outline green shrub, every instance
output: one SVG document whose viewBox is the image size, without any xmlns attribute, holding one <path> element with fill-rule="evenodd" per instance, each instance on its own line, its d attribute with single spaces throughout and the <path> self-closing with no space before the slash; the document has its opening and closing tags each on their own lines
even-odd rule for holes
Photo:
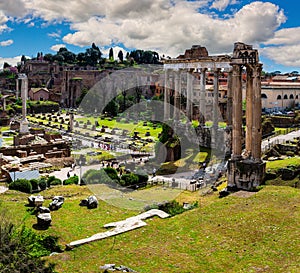
<svg viewBox="0 0 300 273">
<path fill-rule="evenodd" d="M 113 180 L 119 180 L 119 177 L 117 172 L 114 168 L 108 167 L 107 167 L 103 169 L 109 177 Z"/>
<path fill-rule="evenodd" d="M 120 184 L 123 186 L 130 186 L 135 185 L 139 183 L 139 178 L 136 174 L 132 173 L 128 174 L 123 174 L 121 177 Z"/>
<path fill-rule="evenodd" d="M 30 182 L 32 187 L 32 191 L 35 191 L 39 189 L 39 180 L 35 179 L 32 179 L 28 182 Z"/>
<path fill-rule="evenodd" d="M 192 209 L 198 207 L 198 203 L 197 201 L 195 202 L 187 209 L 184 208 L 182 204 L 181 206 L 178 201 L 173 200 L 173 201 L 163 203 L 158 205 L 158 208 L 163 211 L 171 215 L 172 216 L 183 213 L 184 211 Z"/>
<path fill-rule="evenodd" d="M 19 179 L 9 184 L 9 189 L 11 190 L 15 190 L 27 193 L 31 193 L 32 191 L 32 187 L 31 182 L 25 179 Z"/>
<path fill-rule="evenodd" d="M 73 176 L 63 181 L 63 185 L 65 185 L 78 184 L 79 179 L 78 176 Z"/>
<path fill-rule="evenodd" d="M 120 178 L 115 179 L 111 178 L 112 177 L 115 177 L 114 172 L 111 172 L 111 177 L 109 175 L 105 170 L 106 168 L 105 169 L 95 170 L 92 169 L 87 171 L 83 176 L 82 179 L 83 180 L 85 184 L 109 184 L 113 182 L 111 181 L 118 181 L 119 179 Z M 111 169 L 110 167 L 109 169 Z"/>
<path fill-rule="evenodd" d="M 39 186 L 41 191 L 48 189 L 47 188 L 47 180 L 45 178 L 41 178 L 39 181 Z"/>
<path fill-rule="evenodd" d="M 290 151 L 288 151 L 287 150 L 286 155 L 292 157 L 294 156 L 294 152 Z"/>
<path fill-rule="evenodd" d="M 51 186 L 62 185 L 62 181 L 60 179 L 56 178 L 53 180 L 52 180 L 50 184 Z"/>
<path fill-rule="evenodd" d="M 49 176 L 47 180 L 47 184 L 49 188 L 51 184 L 53 186 L 56 185 L 62 185 L 62 181 L 54 176 Z"/>
</svg>

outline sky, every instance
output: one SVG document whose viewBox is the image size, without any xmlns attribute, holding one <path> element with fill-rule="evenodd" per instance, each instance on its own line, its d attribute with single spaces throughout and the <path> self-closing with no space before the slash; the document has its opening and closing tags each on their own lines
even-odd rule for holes
<svg viewBox="0 0 300 273">
<path fill-rule="evenodd" d="M 62 46 L 75 53 L 83 52 L 94 43 L 98 46 L 104 55 L 108 54 L 109 48 L 113 47 L 115 56 L 121 49 L 125 52 L 136 49 L 153 50 L 164 56 L 176 57 L 193 45 L 200 45 L 206 47 L 210 55 L 232 53 L 234 42 L 244 42 L 259 50 L 260 60 L 263 64 L 263 70 L 268 72 L 277 71 L 284 73 L 294 71 L 300 71 L 300 22 L 298 14 L 300 7 L 300 1 L 292 0 L 253 1 L 247 0 L 84 0 L 0 0 L 0 69 L 5 62 L 15 66 L 20 60 L 22 55 L 32 58 L 37 56 L 38 52 L 55 54 Z"/>
</svg>

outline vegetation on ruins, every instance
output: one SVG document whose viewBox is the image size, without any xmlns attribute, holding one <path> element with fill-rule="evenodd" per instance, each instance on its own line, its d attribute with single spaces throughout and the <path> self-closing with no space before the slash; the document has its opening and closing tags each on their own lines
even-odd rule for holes
<svg viewBox="0 0 300 273">
<path fill-rule="evenodd" d="M 53 252 L 61 252 L 62 250 L 60 246 L 58 246 L 58 237 L 45 234 L 37 234 L 32 229 L 27 227 L 24 225 L 18 228 L 15 224 L 10 221 L 4 211 L 5 207 L 1 202 L 0 207 L 1 211 L 0 220 L 0 271 L 4 273 L 22 272 L 27 273 L 35 272 L 48 273 L 53 273 L 55 272 L 53 263 L 47 263 L 46 259 L 41 259 L 41 257 L 48 256 Z"/>
</svg>

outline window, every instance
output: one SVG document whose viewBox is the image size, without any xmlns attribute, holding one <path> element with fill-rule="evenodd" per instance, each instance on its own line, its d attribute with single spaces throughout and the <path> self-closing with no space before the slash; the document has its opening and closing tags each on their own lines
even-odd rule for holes
<svg viewBox="0 0 300 273">
<path fill-rule="evenodd" d="M 277 100 L 281 100 L 282 99 L 281 95 L 278 95 L 277 98 Z"/>
<path fill-rule="evenodd" d="M 262 93 L 261 96 L 261 98 L 266 99 L 267 99 L 267 95 L 264 93 Z M 278 99 L 278 98 L 277 97 L 277 99 Z"/>
<path fill-rule="evenodd" d="M 283 99 L 288 99 L 288 96 L 286 95 L 285 94 Z"/>
<path fill-rule="evenodd" d="M 292 93 L 289 97 L 289 99 L 294 99 L 294 97 Z"/>
</svg>

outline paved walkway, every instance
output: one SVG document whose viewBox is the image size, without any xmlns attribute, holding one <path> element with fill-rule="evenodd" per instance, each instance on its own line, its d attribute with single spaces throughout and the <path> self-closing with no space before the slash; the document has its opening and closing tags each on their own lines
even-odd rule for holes
<svg viewBox="0 0 300 273">
<path fill-rule="evenodd" d="M 263 152 L 267 150 L 268 148 L 273 146 L 277 144 L 281 144 L 286 142 L 287 141 L 292 140 L 297 137 L 300 137 L 300 130 L 296 131 L 294 131 L 290 133 L 283 135 L 279 135 L 274 137 L 268 138 L 270 139 L 263 140 L 261 145 L 262 149 Z"/>
</svg>

